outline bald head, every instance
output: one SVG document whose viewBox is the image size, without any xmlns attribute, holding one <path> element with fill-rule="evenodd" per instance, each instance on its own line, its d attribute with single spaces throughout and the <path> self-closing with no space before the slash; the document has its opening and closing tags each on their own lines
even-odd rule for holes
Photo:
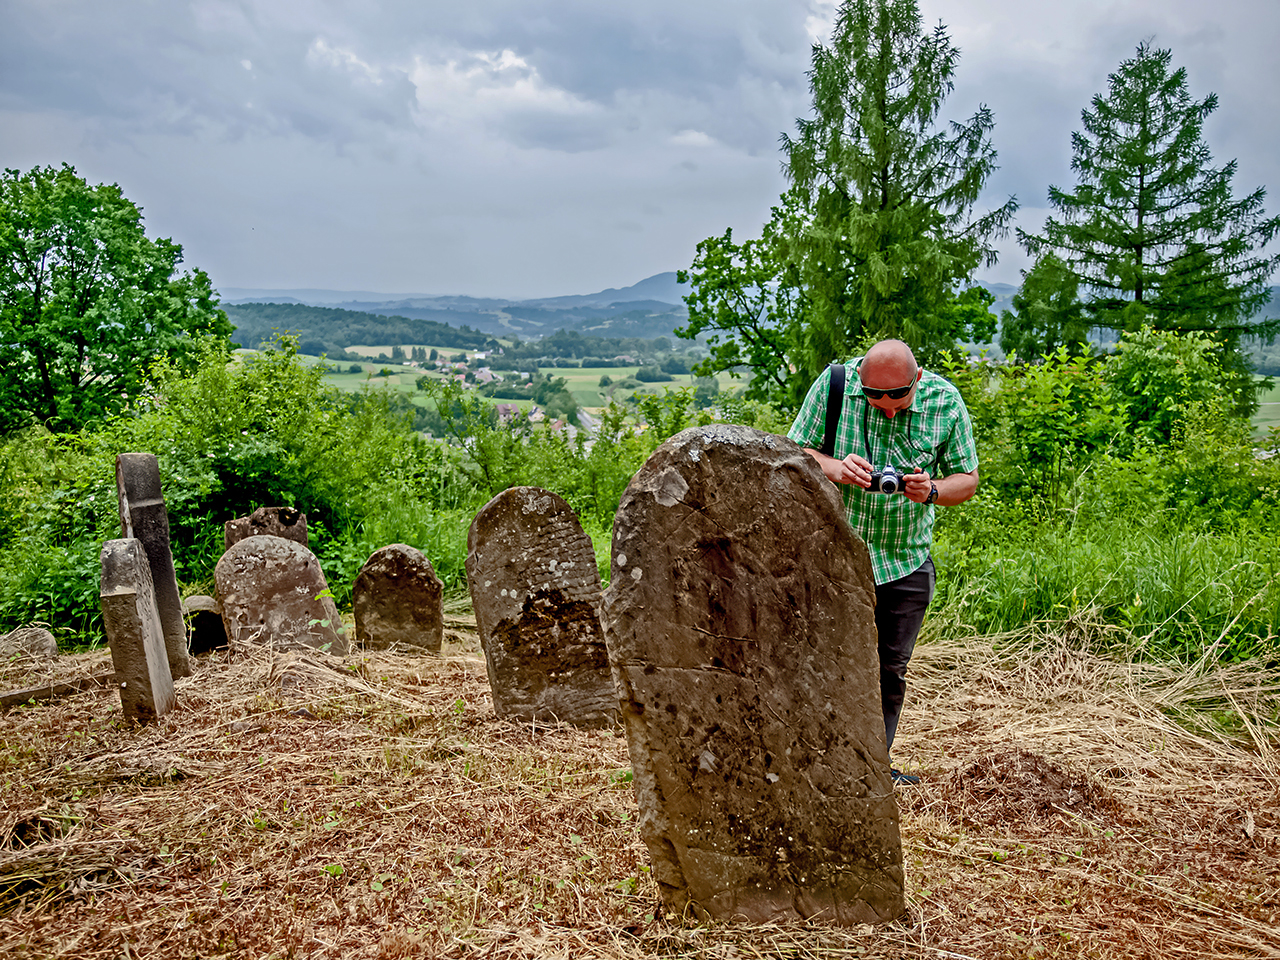
<svg viewBox="0 0 1280 960">
<path fill-rule="evenodd" d="M 891 339 L 878 342 L 867 351 L 860 368 L 860 379 L 865 385 L 876 388 L 894 388 L 910 382 L 915 377 L 918 367 L 912 351 L 906 343 L 900 340 Z"/>
</svg>

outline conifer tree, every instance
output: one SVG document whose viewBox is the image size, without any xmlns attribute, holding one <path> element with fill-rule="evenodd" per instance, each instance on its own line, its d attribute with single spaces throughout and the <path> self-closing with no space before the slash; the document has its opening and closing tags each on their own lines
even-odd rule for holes
<svg viewBox="0 0 1280 960">
<path fill-rule="evenodd" d="M 1212 331 L 1232 346 L 1245 334 L 1272 336 L 1280 329 L 1280 320 L 1250 321 L 1269 299 L 1268 280 L 1280 262 L 1280 255 L 1259 252 L 1280 231 L 1280 218 L 1264 215 L 1265 189 L 1260 187 L 1239 200 L 1232 195 L 1235 160 L 1216 168 L 1203 137 L 1204 120 L 1219 106 L 1216 94 L 1195 101 L 1188 92 L 1186 68 L 1172 69 L 1171 52 L 1144 44 L 1109 77 L 1107 93 L 1094 96 L 1090 109 L 1082 111 L 1083 130 L 1072 134 L 1073 161 L 1079 182 L 1071 192 L 1050 186 L 1049 201 L 1059 214 L 1048 218 L 1042 234 L 1018 233 L 1029 252 L 1056 251 L 1084 288 L 1086 309 L 1094 326 L 1133 331 L 1144 325 L 1175 331 Z"/>
</svg>

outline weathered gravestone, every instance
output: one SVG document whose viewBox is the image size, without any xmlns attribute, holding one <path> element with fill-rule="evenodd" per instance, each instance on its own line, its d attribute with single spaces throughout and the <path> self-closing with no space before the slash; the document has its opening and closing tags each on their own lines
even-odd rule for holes
<svg viewBox="0 0 1280 960">
<path fill-rule="evenodd" d="M 224 525 L 224 550 L 249 537 L 265 535 L 280 537 L 301 544 L 304 548 L 309 546 L 306 517 L 303 512 L 293 507 L 260 507 L 248 516 L 227 521 Z"/>
<path fill-rule="evenodd" d="M 52 659 L 58 657 L 58 648 L 56 639 L 50 631 L 42 627 L 28 626 L 19 628 L 0 636 L 0 657 L 5 659 L 18 657 L 34 659 Z"/>
<path fill-rule="evenodd" d="M 308 549 L 293 541 L 267 535 L 250 537 L 235 544 L 220 558 L 215 568 L 216 592 L 228 638 L 233 642 L 267 644 L 282 648 L 306 646 L 341 655 L 347 653 L 347 643 L 340 631 L 341 621 L 318 561 Z"/>
<path fill-rule="evenodd" d="M 558 720 L 582 726 L 603 725 L 617 719 L 617 703 L 599 618 L 600 580 L 591 542 L 567 503 L 559 496 L 539 488 L 519 487 L 504 491 L 488 503 L 474 518 L 468 535 L 467 577 L 497 716 L 526 720 Z"/>
<path fill-rule="evenodd" d="M 144 722 L 156 719 L 172 709 L 176 700 L 163 631 L 155 598 L 148 555 L 138 539 L 126 538 L 108 541 L 102 547 L 100 597 L 104 624 L 125 716 Z"/>
<path fill-rule="evenodd" d="M 605 631 L 622 705 L 640 812 L 640 830 L 654 862 L 653 874 L 670 909 L 721 919 L 760 922 L 815 918 L 846 925 L 891 920 L 904 912 L 903 873 L 897 810 L 890 779 L 879 693 L 873 579 L 868 552 L 846 521 L 838 493 L 807 454 L 789 440 L 741 426 L 720 425 L 686 430 L 661 445 L 631 481 L 615 518 L 610 586 L 604 600 Z"/>
<path fill-rule="evenodd" d="M 203 595 L 192 595 L 183 600 L 183 612 L 190 626 L 189 637 L 189 650 L 191 655 L 196 656 L 228 646 L 228 638 L 221 614 L 221 609 L 215 598 Z"/>
<path fill-rule="evenodd" d="M 418 549 L 402 544 L 392 544 L 374 552 L 359 571 L 353 587 L 353 609 L 357 642 L 366 648 L 384 649 L 394 646 L 439 652 L 443 639 L 443 586 L 428 559 Z"/>
<path fill-rule="evenodd" d="M 188 676 L 191 672 L 187 648 L 187 638 L 169 539 L 169 521 L 161 488 L 158 461 L 155 455 L 146 453 L 124 453 L 116 457 L 116 475 L 122 538 L 137 538 L 142 543 L 150 569 L 156 604 L 163 632 L 167 657 L 172 678 Z"/>
</svg>

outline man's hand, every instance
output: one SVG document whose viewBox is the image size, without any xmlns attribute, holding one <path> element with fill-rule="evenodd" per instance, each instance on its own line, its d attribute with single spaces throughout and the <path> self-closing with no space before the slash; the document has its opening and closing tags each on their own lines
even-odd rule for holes
<svg viewBox="0 0 1280 960">
<path fill-rule="evenodd" d="M 914 502 L 923 504 L 928 497 L 933 486 L 933 480 L 927 472 L 922 470 L 914 473 L 904 474 L 903 479 L 903 495 Z"/>
<path fill-rule="evenodd" d="M 819 465 L 828 479 L 837 484 L 856 485 L 867 489 L 870 485 L 872 468 L 869 462 L 862 457 L 852 453 L 842 460 L 835 459 L 810 448 L 805 448 Z"/>
</svg>

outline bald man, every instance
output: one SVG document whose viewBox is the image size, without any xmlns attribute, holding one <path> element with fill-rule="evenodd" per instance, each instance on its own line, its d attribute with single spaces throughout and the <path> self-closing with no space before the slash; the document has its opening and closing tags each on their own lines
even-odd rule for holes
<svg viewBox="0 0 1280 960">
<path fill-rule="evenodd" d="M 842 410 L 832 457 L 821 452 L 830 383 L 830 369 L 823 372 L 811 387 L 788 434 L 815 459 L 828 479 L 840 486 L 848 520 L 868 546 L 876 584 L 876 609 L 882 702 L 887 746 L 892 750 L 905 696 L 907 667 L 936 582 L 930 552 L 935 506 L 953 506 L 973 497 L 978 483 L 978 459 L 968 413 L 957 389 L 946 380 L 919 367 L 907 343 L 888 339 L 874 345 L 865 356 L 848 363 Z M 871 492 L 872 474 L 891 466 L 904 477 L 898 493 Z M 917 784 L 919 778 L 890 767 L 895 784 Z"/>
</svg>

